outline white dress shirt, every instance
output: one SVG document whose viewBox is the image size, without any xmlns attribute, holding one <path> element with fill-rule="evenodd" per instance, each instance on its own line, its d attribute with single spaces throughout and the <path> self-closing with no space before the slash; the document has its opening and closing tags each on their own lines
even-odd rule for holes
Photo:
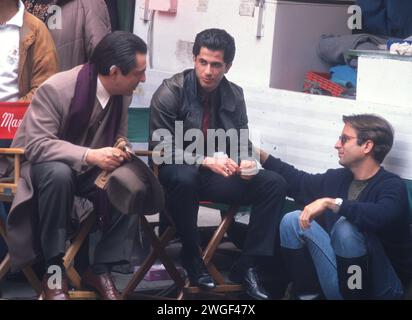
<svg viewBox="0 0 412 320">
<path fill-rule="evenodd" d="M 106 107 L 109 101 L 111 96 L 110 95 L 104 87 L 99 78 L 98 76 L 97 78 L 97 83 L 96 94 L 97 98 L 103 109 Z"/>
<path fill-rule="evenodd" d="M 0 102 L 16 101 L 19 98 L 18 77 L 19 51 L 20 31 L 23 25 L 24 5 L 20 0 L 18 3 L 19 8 L 17 13 L 8 21 L 4 24 L 0 24 Z"/>
</svg>

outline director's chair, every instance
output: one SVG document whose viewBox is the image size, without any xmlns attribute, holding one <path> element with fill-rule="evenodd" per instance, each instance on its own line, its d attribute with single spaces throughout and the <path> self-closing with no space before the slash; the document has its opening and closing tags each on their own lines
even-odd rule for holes
<svg viewBox="0 0 412 320">
<path fill-rule="evenodd" d="M 204 292 L 201 288 L 190 286 L 188 281 L 186 281 L 181 277 L 174 264 L 165 252 L 165 248 L 169 241 L 174 238 L 176 231 L 173 221 L 165 209 L 162 216 L 166 219 L 167 226 L 160 236 L 156 235 L 151 224 L 147 220 L 145 216 L 140 217 L 142 226 L 147 236 L 150 240 L 151 250 L 141 266 L 134 274 L 121 295 L 125 298 L 133 296 L 147 298 L 147 296 L 137 294 L 133 292 L 158 258 L 162 262 L 178 290 L 177 299 L 183 299 L 185 294 L 192 294 Z M 242 291 L 242 286 L 225 283 L 224 277 L 217 269 L 213 263 L 212 259 L 227 230 L 233 222 L 239 207 L 235 205 L 231 206 L 214 204 L 209 202 L 201 202 L 202 206 L 220 210 L 223 214 L 221 223 L 220 223 L 202 254 L 204 260 L 208 270 L 218 285 L 212 292 L 219 293 L 225 293 Z M 149 108 L 129 108 L 129 127 L 128 137 L 131 142 L 147 144 L 149 137 Z M 153 157 L 153 151 L 136 151 L 136 155 L 144 157 Z M 158 177 L 158 167 L 154 165 L 152 167 L 154 175 Z M 161 299 L 162 297 L 156 296 L 152 296 L 148 298 Z"/>
<path fill-rule="evenodd" d="M 186 294 L 213 293 L 221 294 L 243 292 L 243 287 L 239 284 L 228 284 L 220 271 L 216 267 L 212 261 L 218 247 L 221 243 L 223 238 L 231 225 L 233 224 L 235 216 L 239 210 L 239 205 L 233 205 L 219 204 L 205 201 L 201 201 L 199 206 L 220 210 L 222 219 L 221 221 L 215 230 L 206 247 L 202 252 L 202 258 L 210 274 L 216 283 L 216 288 L 210 290 L 206 290 L 196 286 L 191 286 L 188 280 L 185 283 L 185 285 L 180 292 L 178 296 L 178 300 L 184 299 Z"/>
<path fill-rule="evenodd" d="M 30 103 L 22 102 L 0 102 L 0 139 L 4 141 L 11 141 Z M 17 189 L 17 184 L 20 177 L 20 163 L 24 150 L 20 149 L 4 148 L 0 148 L 0 155 L 13 157 L 14 173 L 9 177 L 0 177 L 0 202 L 12 202 Z M 31 267 L 27 266 L 22 270 L 26 278 L 38 295 L 41 291 L 41 284 L 35 273 Z M 11 268 L 11 260 L 8 252 L 0 264 L 0 279 L 1 281 Z M 5 222 L 0 218 L 0 233 L 7 246 L 7 236 Z"/>
<path fill-rule="evenodd" d="M 74 299 L 96 298 L 97 296 L 94 292 L 86 291 L 81 291 L 81 279 L 74 267 L 74 260 L 81 247 L 93 226 L 95 221 L 95 217 L 92 212 L 81 224 L 79 230 L 72 239 L 63 259 L 68 279 L 71 283 L 79 291 L 70 291 L 70 297 Z M 14 137 L 17 130 L 29 105 L 29 102 L 0 102 L 0 139 L 11 141 Z M 21 163 L 21 159 L 24 154 L 24 149 L 20 148 L 0 148 L 0 155 L 13 158 L 13 173 L 9 176 L 0 178 L 0 202 L 12 202 L 16 193 L 20 177 Z M 28 281 L 41 299 L 41 283 L 31 266 L 25 266 L 22 270 Z M 8 273 L 11 268 L 10 256 L 8 252 L 0 264 L 0 281 Z M 7 235 L 5 222 L 0 218 L 0 233 L 7 246 Z"/>
<path fill-rule="evenodd" d="M 151 247 L 149 254 L 145 259 L 139 269 L 135 272 L 122 293 L 122 297 L 126 299 L 133 296 L 134 297 L 160 299 L 164 298 L 160 296 L 152 296 L 136 293 L 135 290 L 146 274 L 158 259 L 161 261 L 169 275 L 174 282 L 174 283 L 178 288 L 182 288 L 185 283 L 179 272 L 176 268 L 174 263 L 165 251 L 165 248 L 170 241 L 174 238 L 175 232 L 175 226 L 166 212 L 165 217 L 168 221 L 168 225 L 162 233 L 158 236 L 155 232 L 151 223 L 150 224 L 145 215 L 139 216 L 140 223 L 147 238 L 150 243 Z M 154 152 L 150 151 L 137 151 L 134 153 L 138 156 L 149 157 L 153 157 Z M 154 164 L 153 168 L 153 172 L 156 177 L 158 176 L 158 168 Z"/>
</svg>

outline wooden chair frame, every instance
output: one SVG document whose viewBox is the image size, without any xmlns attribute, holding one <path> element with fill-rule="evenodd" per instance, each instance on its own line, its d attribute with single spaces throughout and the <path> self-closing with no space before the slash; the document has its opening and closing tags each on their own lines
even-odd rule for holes
<svg viewBox="0 0 412 320">
<path fill-rule="evenodd" d="M 74 259 L 80 248 L 93 226 L 95 219 L 94 214 L 90 214 L 80 226 L 80 231 L 76 235 L 67 250 L 63 259 L 68 279 L 77 290 L 69 292 L 71 298 L 76 299 L 97 298 L 97 296 L 94 292 L 86 291 L 81 291 L 81 279 L 73 265 Z M 0 155 L 13 156 L 14 170 L 13 177 L 2 179 L 0 181 L 0 201 L 5 202 L 12 202 L 17 190 L 18 181 L 20 177 L 21 162 L 21 158 L 24 153 L 24 150 L 20 148 L 0 148 Z M 27 266 L 22 269 L 25 276 L 30 284 L 39 296 L 41 299 L 41 283 L 31 266 Z M 10 269 L 11 265 L 10 256 L 8 253 L 0 264 L 0 280 L 5 276 Z M 0 233 L 7 245 L 7 235 L 4 221 L 0 220 Z"/>
<path fill-rule="evenodd" d="M 11 202 L 13 199 L 17 189 L 17 184 L 20 177 L 21 160 L 21 156 L 24 154 L 24 150 L 19 148 L 0 148 L 0 155 L 12 156 L 14 165 L 14 172 L 13 177 L 8 178 L 4 178 L 0 180 L 0 202 Z M 26 278 L 37 294 L 41 294 L 41 285 L 40 281 L 33 270 L 30 266 L 25 266 L 22 270 Z M 5 257 L 0 264 L 0 281 L 4 277 L 11 268 L 11 260 L 8 252 Z M 0 233 L 4 240 L 7 246 L 7 235 L 5 223 L 1 218 L 0 221 Z"/>
<path fill-rule="evenodd" d="M 225 234 L 230 226 L 233 222 L 235 216 L 238 211 L 239 207 L 238 205 L 231 205 L 228 209 L 223 211 L 222 219 L 208 243 L 205 249 L 202 253 L 202 258 L 210 274 L 216 283 L 216 288 L 207 291 L 196 286 L 191 286 L 188 279 L 178 296 L 178 300 L 184 299 L 185 294 L 195 294 L 208 292 L 217 293 L 234 293 L 243 291 L 243 286 L 239 284 L 227 284 L 223 276 L 212 262 L 213 257 Z"/>
<path fill-rule="evenodd" d="M 126 298 L 131 295 L 137 286 L 142 280 L 151 267 L 155 262 L 158 257 L 161 261 L 177 286 L 179 290 L 177 297 L 178 300 L 183 299 L 186 293 L 193 294 L 207 291 L 195 286 L 191 286 L 188 280 L 184 281 L 175 267 L 174 264 L 165 253 L 164 248 L 168 242 L 172 239 L 176 231 L 172 220 L 167 213 L 166 217 L 169 221 L 169 225 L 160 237 L 160 239 L 156 236 L 152 228 L 144 216 L 140 217 L 142 225 L 151 242 L 151 252 L 129 282 L 123 293 L 123 297 Z M 239 292 L 243 290 L 242 286 L 237 284 L 227 284 L 224 279 L 223 275 L 219 272 L 213 263 L 212 259 L 218 246 L 221 242 L 226 232 L 234 220 L 234 218 L 240 206 L 232 205 L 225 211 L 221 222 L 215 231 L 206 248 L 202 253 L 202 257 L 209 272 L 217 284 L 216 288 L 208 292 L 220 293 Z M 154 157 L 154 151 L 135 151 L 137 156 Z M 153 164 L 153 173 L 158 177 L 158 167 Z M 151 296 L 151 298 L 160 298 Z"/>
<path fill-rule="evenodd" d="M 183 279 L 170 258 L 165 251 L 165 248 L 169 241 L 174 237 L 176 230 L 172 220 L 167 216 L 165 217 L 169 220 L 169 224 L 161 235 L 157 236 L 153 229 L 152 225 L 148 221 L 144 215 L 139 217 L 141 225 L 151 245 L 151 251 L 137 271 L 133 275 L 131 279 L 122 293 L 122 297 L 125 299 L 132 296 L 138 297 L 149 298 L 162 299 L 162 297 L 156 296 L 150 296 L 134 293 L 134 291 L 138 285 L 143 279 L 145 275 L 150 269 L 153 264 L 154 264 L 158 258 L 162 263 L 172 279 L 179 288 L 183 287 L 185 283 Z M 155 152 L 151 151 L 139 151 L 134 152 L 138 156 L 149 157 L 149 158 L 154 156 Z M 153 172 L 156 177 L 158 176 L 158 168 L 155 164 L 153 167 Z"/>
</svg>

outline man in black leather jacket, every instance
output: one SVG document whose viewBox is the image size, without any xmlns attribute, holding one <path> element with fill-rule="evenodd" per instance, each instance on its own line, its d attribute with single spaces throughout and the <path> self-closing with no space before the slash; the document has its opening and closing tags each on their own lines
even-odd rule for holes
<svg viewBox="0 0 412 320">
<path fill-rule="evenodd" d="M 286 186 L 284 180 L 276 173 L 257 169 L 258 164 L 251 153 L 252 145 L 249 140 L 247 113 L 242 89 L 226 79 L 224 75 L 230 70 L 235 53 L 234 38 L 222 29 L 207 29 L 197 34 L 193 49 L 194 68 L 175 75 L 171 78 L 164 81 L 155 93 L 151 101 L 150 146 L 152 150 L 163 151 L 163 156 L 153 160 L 160 165 L 159 178 L 167 193 L 167 206 L 176 225 L 178 234 L 182 242 L 182 264 L 186 271 L 192 284 L 208 289 L 214 288 L 215 284 L 208 272 L 200 256 L 197 223 L 197 216 L 200 200 L 231 204 L 251 205 L 251 217 L 242 253 L 232 270 L 230 280 L 244 284 L 248 295 L 256 299 L 268 299 L 269 295 L 261 285 L 256 269 L 256 258 L 260 256 L 273 256 L 279 247 L 279 223 L 281 219 Z"/>
</svg>

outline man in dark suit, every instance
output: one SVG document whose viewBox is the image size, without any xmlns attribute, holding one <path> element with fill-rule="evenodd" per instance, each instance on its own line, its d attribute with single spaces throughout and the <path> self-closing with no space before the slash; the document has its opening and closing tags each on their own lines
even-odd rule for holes
<svg viewBox="0 0 412 320">
<path fill-rule="evenodd" d="M 232 270 L 230 279 L 242 283 L 251 297 L 257 299 L 268 299 L 269 295 L 261 285 L 256 269 L 257 256 L 273 256 L 278 246 L 278 231 L 285 194 L 285 182 L 280 176 L 272 172 L 258 170 L 256 161 L 251 153 L 252 146 L 249 140 L 247 113 L 242 89 L 226 79 L 225 75 L 231 67 L 235 54 L 235 41 L 225 30 L 215 29 L 208 29 L 199 33 L 196 37 L 193 49 L 194 69 L 186 70 L 164 81 L 155 93 L 151 101 L 150 148 L 165 152 L 160 160 L 159 179 L 165 188 L 167 195 L 167 206 L 175 222 L 182 244 L 182 265 L 186 270 L 192 284 L 205 288 L 214 288 L 215 284 L 208 272 L 200 256 L 197 223 L 199 200 L 207 200 L 221 203 L 247 205 L 252 205 L 250 221 L 242 254 Z M 184 136 L 196 137 L 195 141 L 182 141 Z M 214 145 L 216 138 L 221 144 Z"/>
</svg>

